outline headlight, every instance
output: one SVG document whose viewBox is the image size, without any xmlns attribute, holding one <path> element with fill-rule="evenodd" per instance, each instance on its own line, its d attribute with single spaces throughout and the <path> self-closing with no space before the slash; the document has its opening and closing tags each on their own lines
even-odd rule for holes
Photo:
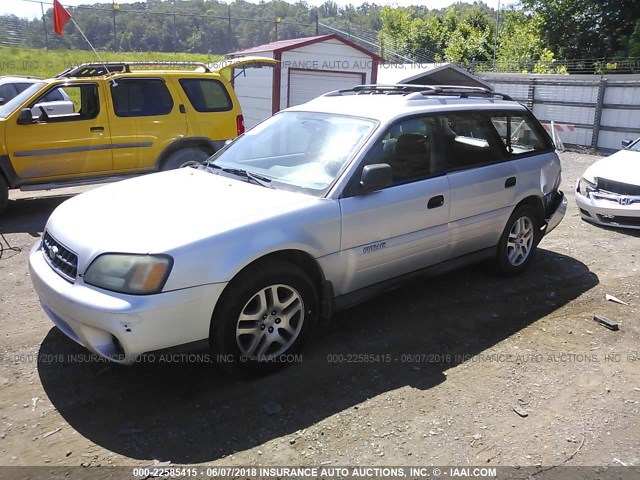
<svg viewBox="0 0 640 480">
<path fill-rule="evenodd" d="M 584 178 L 581 178 L 578 183 L 578 192 L 582 194 L 583 195 L 588 196 L 589 193 L 596 191 L 596 184 L 589 181 Z"/>
<path fill-rule="evenodd" d="M 116 292 L 140 295 L 157 293 L 161 291 L 171 270 L 173 259 L 167 255 L 107 254 L 103 254 L 95 259 L 88 268 L 84 276 L 85 283 Z"/>
</svg>

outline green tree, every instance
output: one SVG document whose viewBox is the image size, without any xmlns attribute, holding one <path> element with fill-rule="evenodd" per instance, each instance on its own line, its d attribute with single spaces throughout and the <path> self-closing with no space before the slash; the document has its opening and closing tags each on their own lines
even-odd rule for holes
<svg viewBox="0 0 640 480">
<path fill-rule="evenodd" d="M 538 13 L 527 14 L 519 10 L 505 10 L 501 15 L 502 21 L 499 33 L 497 55 L 497 70 L 502 71 L 529 71 L 535 62 L 541 55 L 545 44 L 542 32 L 543 19 Z"/>
<path fill-rule="evenodd" d="M 640 2 L 632 0 L 522 0 L 523 7 L 530 13 L 536 12 L 542 17 L 542 29 L 546 42 L 546 46 L 557 55 L 567 58 L 599 58 L 625 54 L 628 47 L 628 39 L 633 37 L 636 24 L 640 16 Z"/>
</svg>

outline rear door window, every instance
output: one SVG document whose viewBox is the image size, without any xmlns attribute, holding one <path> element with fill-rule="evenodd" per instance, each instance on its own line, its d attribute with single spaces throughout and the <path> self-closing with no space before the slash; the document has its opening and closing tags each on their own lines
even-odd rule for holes
<svg viewBox="0 0 640 480">
<path fill-rule="evenodd" d="M 228 111 L 232 109 L 232 101 L 223 83 L 217 80 L 211 79 L 181 79 L 180 83 L 190 102 L 194 109 L 199 112 L 215 112 Z"/>
<path fill-rule="evenodd" d="M 163 80 L 157 79 L 118 79 L 116 84 L 111 83 L 111 89 L 115 114 L 119 117 L 136 117 L 166 115 L 170 113 L 173 108 L 174 103 L 170 93 Z"/>
<path fill-rule="evenodd" d="M 504 150 L 500 142 L 500 138 L 486 114 L 479 112 L 461 112 L 441 115 L 437 117 L 440 138 L 443 144 L 443 150 L 446 160 L 447 170 L 451 171 L 475 167 L 500 162 L 505 158 Z"/>
</svg>

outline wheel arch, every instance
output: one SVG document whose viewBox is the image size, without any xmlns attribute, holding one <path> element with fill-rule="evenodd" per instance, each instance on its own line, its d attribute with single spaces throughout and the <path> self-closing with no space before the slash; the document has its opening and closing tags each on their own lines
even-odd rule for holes
<svg viewBox="0 0 640 480">
<path fill-rule="evenodd" d="M 544 210 L 543 199 L 538 196 L 534 195 L 529 195 L 523 199 L 514 207 L 513 212 L 520 207 L 526 205 L 531 207 L 538 213 L 540 222 L 544 222 L 545 214 Z"/>
<path fill-rule="evenodd" d="M 237 277 L 268 262 L 277 262 L 290 263 L 296 265 L 308 274 L 316 289 L 322 312 L 324 317 L 330 316 L 332 310 L 333 290 L 329 282 L 327 282 L 322 268 L 313 256 L 307 252 L 297 249 L 285 249 L 271 252 L 253 260 L 238 271 L 229 282 L 221 294 L 219 300 L 216 304 L 212 313 L 212 322 L 222 305 L 221 299 L 223 299 L 228 291 L 229 287 Z"/>
<path fill-rule="evenodd" d="M 177 140 L 172 143 L 163 150 L 156 162 L 156 170 L 161 170 L 164 163 L 172 154 L 182 149 L 189 148 L 197 148 L 206 152 L 207 154 L 212 155 L 223 145 L 223 142 L 217 142 L 205 137 L 190 137 Z"/>
</svg>

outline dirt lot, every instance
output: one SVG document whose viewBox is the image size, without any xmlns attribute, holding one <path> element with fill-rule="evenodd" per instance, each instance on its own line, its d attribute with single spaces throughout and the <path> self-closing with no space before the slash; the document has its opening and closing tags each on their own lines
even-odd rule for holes
<svg viewBox="0 0 640 480">
<path fill-rule="evenodd" d="M 27 252 L 38 238 L 49 214 L 65 197 L 14 200 L 0 220 L 0 227 L 10 245 L 23 249 L 18 253 L 5 249 L 0 261 L 0 465 L 149 465 L 155 460 L 177 464 L 262 465 L 640 465 L 640 250 L 639 233 L 600 228 L 580 221 L 572 192 L 574 181 L 597 156 L 563 153 L 563 188 L 569 197 L 569 210 L 562 224 L 541 243 L 535 265 L 524 276 L 508 280 L 495 277 L 478 267 L 409 285 L 339 315 L 308 345 L 301 363 L 268 377 L 250 381 L 235 380 L 209 365 L 186 363 L 153 363 L 125 368 L 95 361 L 54 327 L 38 304 L 27 270 Z M 596 313 L 619 322 L 621 331 L 610 331 L 591 320 Z M 607 293 L 627 302 L 627 306 L 604 300 Z"/>
</svg>

